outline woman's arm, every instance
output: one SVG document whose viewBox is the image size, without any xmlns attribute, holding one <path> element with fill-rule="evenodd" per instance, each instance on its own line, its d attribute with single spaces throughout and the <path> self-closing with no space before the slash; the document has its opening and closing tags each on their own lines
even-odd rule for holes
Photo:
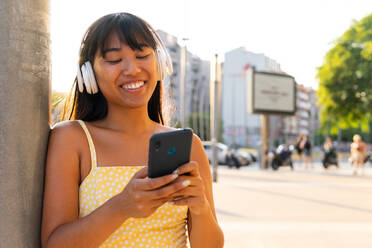
<svg viewBox="0 0 372 248">
<path fill-rule="evenodd" d="M 212 180 L 211 172 L 210 167 L 207 156 L 204 150 L 201 140 L 194 134 L 193 143 L 193 147 L 191 157 L 191 159 L 198 162 L 199 166 L 199 170 L 202 181 L 204 185 L 206 200 L 207 200 L 206 205 L 205 211 L 199 214 L 195 214 L 191 211 L 189 212 L 188 221 L 189 225 L 190 244 L 192 248 L 204 248 L 209 247 L 214 248 L 223 247 L 224 241 L 223 233 L 217 222 L 213 197 Z"/>
<path fill-rule="evenodd" d="M 189 179 L 191 183 L 189 187 L 176 193 L 174 196 L 177 200 L 173 200 L 176 205 L 188 205 L 189 209 L 188 216 L 188 229 L 191 248 L 214 248 L 223 247 L 224 240 L 222 231 L 217 223 L 212 192 L 212 182 L 209 162 L 204 150 L 202 143 L 198 137 L 194 134 L 191 154 L 190 158 L 191 162 L 183 166 L 178 169 L 182 179 L 184 177 Z M 183 176 L 181 175 L 187 172 L 191 174 L 188 176 Z M 177 197 L 183 197 L 180 199 Z"/>
</svg>

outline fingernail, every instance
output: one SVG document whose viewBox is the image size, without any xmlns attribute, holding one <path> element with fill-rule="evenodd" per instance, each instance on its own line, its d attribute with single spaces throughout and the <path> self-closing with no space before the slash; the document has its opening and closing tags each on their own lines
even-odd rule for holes
<svg viewBox="0 0 372 248">
<path fill-rule="evenodd" d="M 169 204 L 171 205 L 175 205 L 174 201 L 170 201 Z"/>
<path fill-rule="evenodd" d="M 172 173 L 171 177 L 172 179 L 176 179 L 178 176 L 178 174 L 176 174 Z"/>
<path fill-rule="evenodd" d="M 189 185 L 190 185 L 191 181 L 190 183 L 190 180 L 186 180 L 182 182 L 182 185 L 185 187 Z"/>
<path fill-rule="evenodd" d="M 178 176 L 178 169 L 177 169 L 173 171 L 172 174 L 177 174 Z"/>
</svg>

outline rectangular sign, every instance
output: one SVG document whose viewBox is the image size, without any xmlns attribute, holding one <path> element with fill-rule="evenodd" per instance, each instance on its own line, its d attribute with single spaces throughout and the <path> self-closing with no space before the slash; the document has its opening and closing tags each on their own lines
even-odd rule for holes
<svg viewBox="0 0 372 248">
<path fill-rule="evenodd" d="M 247 74 L 248 102 L 247 103 L 249 112 L 254 113 L 279 114 L 293 115 L 296 110 L 296 83 L 293 77 L 289 75 L 283 74 L 264 72 L 258 72 L 251 69 Z"/>
</svg>

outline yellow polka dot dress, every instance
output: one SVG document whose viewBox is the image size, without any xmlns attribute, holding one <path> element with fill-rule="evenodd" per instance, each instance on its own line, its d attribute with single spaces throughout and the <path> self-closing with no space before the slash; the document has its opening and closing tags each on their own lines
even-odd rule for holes
<svg viewBox="0 0 372 248">
<path fill-rule="evenodd" d="M 187 206 L 176 206 L 166 203 L 157 209 L 152 215 L 147 218 L 128 218 L 100 247 L 136 247 L 163 248 L 170 247 L 182 248 L 187 247 L 186 234 Z M 144 166 L 126 166 L 104 167 L 97 167 L 96 154 L 93 142 L 88 130 L 84 122 L 78 119 L 78 121 L 84 130 L 88 140 L 91 154 L 91 171 L 81 184 L 79 190 L 79 216 L 84 217 L 93 211 L 115 195 L 122 191 L 131 178 L 138 170 Z"/>
</svg>

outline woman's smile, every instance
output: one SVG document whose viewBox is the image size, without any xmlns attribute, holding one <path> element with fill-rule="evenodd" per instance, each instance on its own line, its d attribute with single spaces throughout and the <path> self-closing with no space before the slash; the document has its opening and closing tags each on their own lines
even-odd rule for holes
<svg viewBox="0 0 372 248">
<path fill-rule="evenodd" d="M 125 92 L 129 92 L 133 93 L 135 92 L 139 92 L 143 90 L 145 85 L 145 81 L 136 80 L 138 81 L 134 81 L 126 83 L 120 86 L 120 88 L 124 90 Z"/>
</svg>

